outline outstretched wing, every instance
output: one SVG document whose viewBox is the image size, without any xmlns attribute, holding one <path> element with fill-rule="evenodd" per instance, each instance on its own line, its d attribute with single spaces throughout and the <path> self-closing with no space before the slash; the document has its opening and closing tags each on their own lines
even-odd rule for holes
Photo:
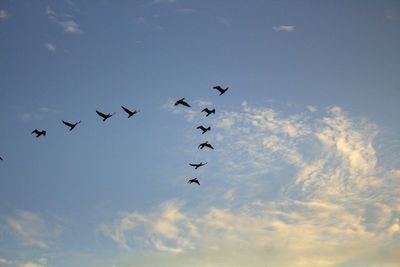
<svg viewBox="0 0 400 267">
<path fill-rule="evenodd" d="M 69 127 L 73 127 L 74 125 L 68 122 L 62 120 L 63 124 L 64 124 Z"/>
<path fill-rule="evenodd" d="M 196 167 L 198 165 L 196 164 L 188 164 L 191 166 Z"/>
<path fill-rule="evenodd" d="M 97 110 L 96 109 L 96 113 L 103 118 L 106 118 L 107 116 L 107 115 Z"/>
<path fill-rule="evenodd" d="M 184 100 L 180 101 L 181 104 L 187 107 L 192 107 L 185 101 Z"/>
<path fill-rule="evenodd" d="M 208 112 L 209 111 L 208 108 L 204 108 L 201 112 Z"/>
<path fill-rule="evenodd" d="M 40 132 L 36 129 L 34 130 L 33 130 L 31 134 L 38 134 Z"/>
<path fill-rule="evenodd" d="M 193 181 L 193 182 L 198 184 L 200 187 L 200 183 L 197 179 Z"/>
<path fill-rule="evenodd" d="M 3 159 L 4 158 L 0 157 L 0 160 L 3 161 Z"/>
<path fill-rule="evenodd" d="M 125 107 L 123 106 L 122 106 L 121 107 L 124 111 L 130 115 L 134 113 Z"/>
<path fill-rule="evenodd" d="M 213 89 L 220 90 L 218 91 L 222 90 L 222 87 L 221 86 L 214 86 Z"/>
</svg>

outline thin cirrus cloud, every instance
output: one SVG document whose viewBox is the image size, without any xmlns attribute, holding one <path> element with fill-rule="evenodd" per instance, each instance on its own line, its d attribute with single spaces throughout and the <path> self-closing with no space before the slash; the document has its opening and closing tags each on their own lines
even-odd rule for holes
<svg viewBox="0 0 400 267">
<path fill-rule="evenodd" d="M 52 242 L 62 231 L 61 226 L 56 226 L 53 228 L 49 227 L 49 226 L 41 216 L 35 213 L 29 211 L 21 210 L 17 210 L 13 216 L 5 216 L 5 222 L 8 227 L 19 239 L 21 244 L 25 246 L 35 247 L 42 249 L 47 249 Z"/>
<path fill-rule="evenodd" d="M 0 9 L 0 20 L 4 20 L 8 18 L 9 16 L 7 12 L 3 9 Z"/>
<path fill-rule="evenodd" d="M 56 50 L 56 46 L 50 43 L 47 43 L 44 45 L 45 47 L 48 51 L 53 52 Z"/>
<path fill-rule="evenodd" d="M 291 32 L 295 31 L 295 26 L 289 25 L 279 25 L 281 26 L 276 26 L 272 27 L 274 31 L 279 32 Z"/>
<path fill-rule="evenodd" d="M 127 254 L 124 263 L 128 259 L 141 264 L 163 264 L 179 266 L 179 262 L 191 262 L 193 266 L 244 266 L 252 258 L 252 266 L 260 267 L 269 264 L 276 266 L 332 266 L 345 265 L 355 261 L 366 262 L 381 266 L 395 266 L 400 257 L 395 251 L 400 250 L 400 200 L 396 191 L 400 184 L 400 170 L 381 163 L 375 142 L 381 128 L 363 118 L 353 118 L 341 108 L 336 106 L 326 108 L 318 112 L 304 112 L 283 116 L 279 111 L 269 107 L 254 107 L 243 101 L 241 108 L 231 109 L 220 108 L 214 118 L 209 118 L 214 134 L 224 136 L 219 140 L 210 138 L 215 144 L 217 156 L 210 161 L 220 165 L 221 173 L 205 170 L 204 175 L 212 186 L 200 196 L 195 207 L 191 205 L 192 198 L 186 202 L 167 200 L 148 212 L 123 212 L 112 222 L 99 225 L 102 234 L 120 246 L 129 249 L 144 247 L 154 250 L 153 257 L 132 257 Z M 201 114 L 192 114 L 189 109 L 171 109 L 169 101 L 164 107 L 191 122 L 201 119 Z M 225 180 L 225 191 L 219 190 L 220 180 Z M 268 197 L 269 192 L 279 192 L 273 197 Z M 197 110 L 196 101 L 191 101 Z"/>
<path fill-rule="evenodd" d="M 71 19 L 71 15 L 66 15 L 60 16 L 55 13 L 50 7 L 46 7 L 46 12 L 45 12 L 48 17 L 49 20 L 57 25 L 62 28 L 64 32 L 72 34 L 82 33 L 83 32 L 78 24 L 75 20 Z"/>
</svg>

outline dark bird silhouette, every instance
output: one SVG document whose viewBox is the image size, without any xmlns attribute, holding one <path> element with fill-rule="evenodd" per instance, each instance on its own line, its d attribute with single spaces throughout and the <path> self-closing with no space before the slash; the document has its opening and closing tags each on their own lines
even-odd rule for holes
<svg viewBox="0 0 400 267">
<path fill-rule="evenodd" d="M 105 121 L 110 118 L 116 113 L 114 112 L 113 114 L 107 113 L 109 114 L 105 114 L 97 110 L 96 111 L 96 112 L 99 116 L 103 118 L 103 121 Z"/>
<path fill-rule="evenodd" d="M 36 134 L 36 138 L 40 137 L 41 135 L 46 136 L 46 131 L 44 130 L 40 131 L 36 129 L 30 134 Z"/>
<path fill-rule="evenodd" d="M 226 87 L 224 90 L 221 86 L 214 86 L 213 89 L 215 89 L 219 91 L 221 93 L 218 95 L 221 95 L 225 93 L 229 88 L 230 87 Z"/>
<path fill-rule="evenodd" d="M 69 131 L 71 131 L 80 123 L 82 122 L 80 121 L 74 124 L 72 123 L 67 122 L 63 120 L 62 119 L 63 124 L 64 124 L 69 127 L 70 127 Z"/>
<path fill-rule="evenodd" d="M 129 118 L 139 112 L 140 112 L 140 110 L 136 110 L 132 111 L 127 108 L 123 106 L 120 107 L 128 114 L 128 118 Z"/>
<path fill-rule="evenodd" d="M 203 143 L 202 143 L 197 147 L 200 149 L 204 149 L 202 148 L 207 147 L 211 149 L 214 149 L 212 145 L 208 143 L 208 141 L 207 141 Z"/>
<path fill-rule="evenodd" d="M 201 125 L 199 126 L 195 129 L 199 129 L 202 130 L 202 134 L 206 133 L 206 132 L 211 130 L 211 127 L 205 128 L 205 127 Z"/>
<path fill-rule="evenodd" d="M 188 107 L 192 107 L 185 101 L 185 98 L 183 98 L 175 102 L 174 106 L 181 105 Z"/>
<path fill-rule="evenodd" d="M 192 178 L 194 179 L 191 179 L 186 183 L 190 184 L 195 183 L 199 185 L 200 187 L 200 183 L 197 178 Z"/>
<path fill-rule="evenodd" d="M 208 108 L 204 108 L 201 112 L 206 112 L 207 113 L 206 117 L 207 117 L 211 114 L 215 114 L 215 109 L 209 110 Z"/>
<path fill-rule="evenodd" d="M 4 158 L 0 157 L 0 160 L 3 161 L 3 159 Z"/>
<path fill-rule="evenodd" d="M 203 162 L 196 164 L 188 164 L 191 166 L 195 167 L 195 169 L 199 169 L 198 168 L 203 166 L 207 164 L 207 162 L 205 163 L 201 163 Z"/>
</svg>

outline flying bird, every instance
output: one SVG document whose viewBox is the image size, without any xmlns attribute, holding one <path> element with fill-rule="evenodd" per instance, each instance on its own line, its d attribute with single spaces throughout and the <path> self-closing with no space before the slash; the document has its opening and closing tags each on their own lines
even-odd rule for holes
<svg viewBox="0 0 400 267">
<path fill-rule="evenodd" d="M 74 123 L 65 122 L 67 121 L 62 120 L 63 124 L 64 124 L 69 127 L 70 127 L 69 131 L 72 131 L 80 122 L 81 124 L 81 119 L 79 122 L 72 124 Z"/>
<path fill-rule="evenodd" d="M 208 108 L 204 108 L 201 112 L 206 112 L 207 113 L 206 117 L 207 117 L 211 114 L 215 114 L 215 109 L 209 110 Z"/>
<path fill-rule="evenodd" d="M 181 105 L 188 107 L 192 107 L 185 101 L 185 98 L 183 98 L 175 102 L 174 106 Z"/>
<path fill-rule="evenodd" d="M 207 162 L 205 163 L 201 163 L 203 162 L 196 164 L 188 164 L 191 166 L 195 167 L 195 169 L 199 169 L 198 168 L 203 166 L 207 164 Z"/>
<path fill-rule="evenodd" d="M 96 111 L 96 112 L 99 116 L 103 118 L 103 121 L 105 121 L 110 118 L 116 113 L 114 112 L 113 114 L 107 113 L 109 114 L 105 114 L 97 110 Z"/>
<path fill-rule="evenodd" d="M 44 130 L 40 131 L 36 129 L 34 130 L 33 130 L 31 134 L 36 134 L 36 138 L 40 137 L 41 135 L 46 136 L 46 131 Z"/>
<path fill-rule="evenodd" d="M 3 161 L 3 159 L 4 158 L 0 157 L 0 160 Z"/>
<path fill-rule="evenodd" d="M 192 178 L 194 179 L 191 179 L 186 183 L 190 184 L 195 183 L 199 185 L 200 187 L 200 183 L 197 178 Z"/>
<path fill-rule="evenodd" d="M 204 149 L 202 148 L 207 147 L 211 149 L 214 149 L 212 145 L 208 143 L 208 141 L 207 141 L 203 143 L 202 143 L 197 147 L 200 149 Z"/>
<path fill-rule="evenodd" d="M 136 110 L 132 111 L 127 108 L 123 106 L 120 107 L 128 114 L 128 118 L 129 118 L 139 112 L 140 112 L 140 110 Z"/>
<path fill-rule="evenodd" d="M 195 129 L 199 129 L 202 130 L 202 134 L 206 133 L 206 132 L 211 130 L 211 127 L 205 128 L 205 127 L 201 125 L 199 126 Z"/>
<path fill-rule="evenodd" d="M 225 93 L 229 88 L 230 87 L 226 87 L 225 89 L 220 86 L 214 86 L 213 89 L 215 89 L 219 91 L 221 93 L 218 95 L 221 95 Z"/>
</svg>

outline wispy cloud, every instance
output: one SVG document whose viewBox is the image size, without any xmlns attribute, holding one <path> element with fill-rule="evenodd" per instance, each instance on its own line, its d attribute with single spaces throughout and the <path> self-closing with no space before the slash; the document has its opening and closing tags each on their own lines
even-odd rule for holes
<svg viewBox="0 0 400 267">
<path fill-rule="evenodd" d="M 155 4 L 172 4 L 176 3 L 176 0 L 154 0 L 150 3 Z"/>
<path fill-rule="evenodd" d="M 229 28 L 230 27 L 232 26 L 232 19 L 225 17 L 219 17 L 216 19 L 218 23 L 224 26 Z"/>
<path fill-rule="evenodd" d="M 393 9 L 389 9 L 385 10 L 385 17 L 387 20 L 391 20 L 392 21 L 396 19 L 397 18 L 397 14 L 396 10 L 392 8 Z"/>
<path fill-rule="evenodd" d="M 400 170 L 380 164 L 374 141 L 379 131 L 379 127 L 365 119 L 352 117 L 341 108 L 336 106 L 326 108 L 316 113 L 305 112 L 286 116 L 271 107 L 254 107 L 243 101 L 242 107 L 232 110 L 220 108 L 215 116 L 207 119 L 213 127 L 212 134 L 225 136 L 220 140 L 214 139 L 217 156 L 211 160 L 223 170 L 221 174 L 215 174 L 215 169 L 205 174 L 212 186 L 208 186 L 202 195 L 192 202 L 192 193 L 186 205 L 168 201 L 148 212 L 124 212 L 114 223 L 101 225 L 102 233 L 123 247 L 136 248 L 142 246 L 168 254 L 176 254 L 173 258 L 154 253 L 151 261 L 144 259 L 134 259 L 139 263 L 165 264 L 170 265 L 190 261 L 192 266 L 228 266 L 245 265 L 251 257 L 251 265 L 257 267 L 266 265 L 303 267 L 308 266 L 323 267 L 345 265 L 358 260 L 381 266 L 395 266 L 400 259 L 399 255 L 393 252 L 400 250 L 400 223 L 400 199 L 397 189 L 400 185 Z M 190 122 L 199 118 L 199 112 L 192 114 L 191 109 L 169 108 L 173 113 L 182 115 Z M 199 111 L 196 101 L 191 100 L 192 109 Z M 212 193 L 214 201 L 209 200 Z"/>
<path fill-rule="evenodd" d="M 47 265 L 47 259 L 45 258 L 41 258 L 35 261 L 31 261 L 18 264 L 18 267 L 46 267 Z"/>
<path fill-rule="evenodd" d="M 78 24 L 75 20 L 71 19 L 72 15 L 60 15 L 62 16 L 57 15 L 55 11 L 49 7 L 46 7 L 45 13 L 48 17 L 49 20 L 57 25 L 62 28 L 64 32 L 74 34 L 81 33 L 83 32 Z"/>
<path fill-rule="evenodd" d="M 16 234 L 19 238 L 22 244 L 26 246 L 30 246 L 39 248 L 44 249 L 48 248 L 53 239 L 61 233 L 62 229 L 60 226 L 57 226 L 52 229 L 48 227 L 47 223 L 37 214 L 27 211 L 21 210 L 16 211 L 14 216 L 4 216 L 6 223 L 12 232 Z"/>
<path fill-rule="evenodd" d="M 279 25 L 281 26 L 276 26 L 272 27 L 274 31 L 279 32 L 291 32 L 295 31 L 295 26 L 289 25 Z"/>
<path fill-rule="evenodd" d="M 50 43 L 47 43 L 43 46 L 45 46 L 45 48 L 51 52 L 54 52 L 56 50 L 56 46 Z"/>
<path fill-rule="evenodd" d="M 186 14 L 190 14 L 196 12 L 196 10 L 192 8 L 180 8 L 176 9 L 177 12 Z"/>
<path fill-rule="evenodd" d="M 0 20 L 4 20 L 8 18 L 9 16 L 7 12 L 3 9 L 0 9 Z"/>
</svg>

